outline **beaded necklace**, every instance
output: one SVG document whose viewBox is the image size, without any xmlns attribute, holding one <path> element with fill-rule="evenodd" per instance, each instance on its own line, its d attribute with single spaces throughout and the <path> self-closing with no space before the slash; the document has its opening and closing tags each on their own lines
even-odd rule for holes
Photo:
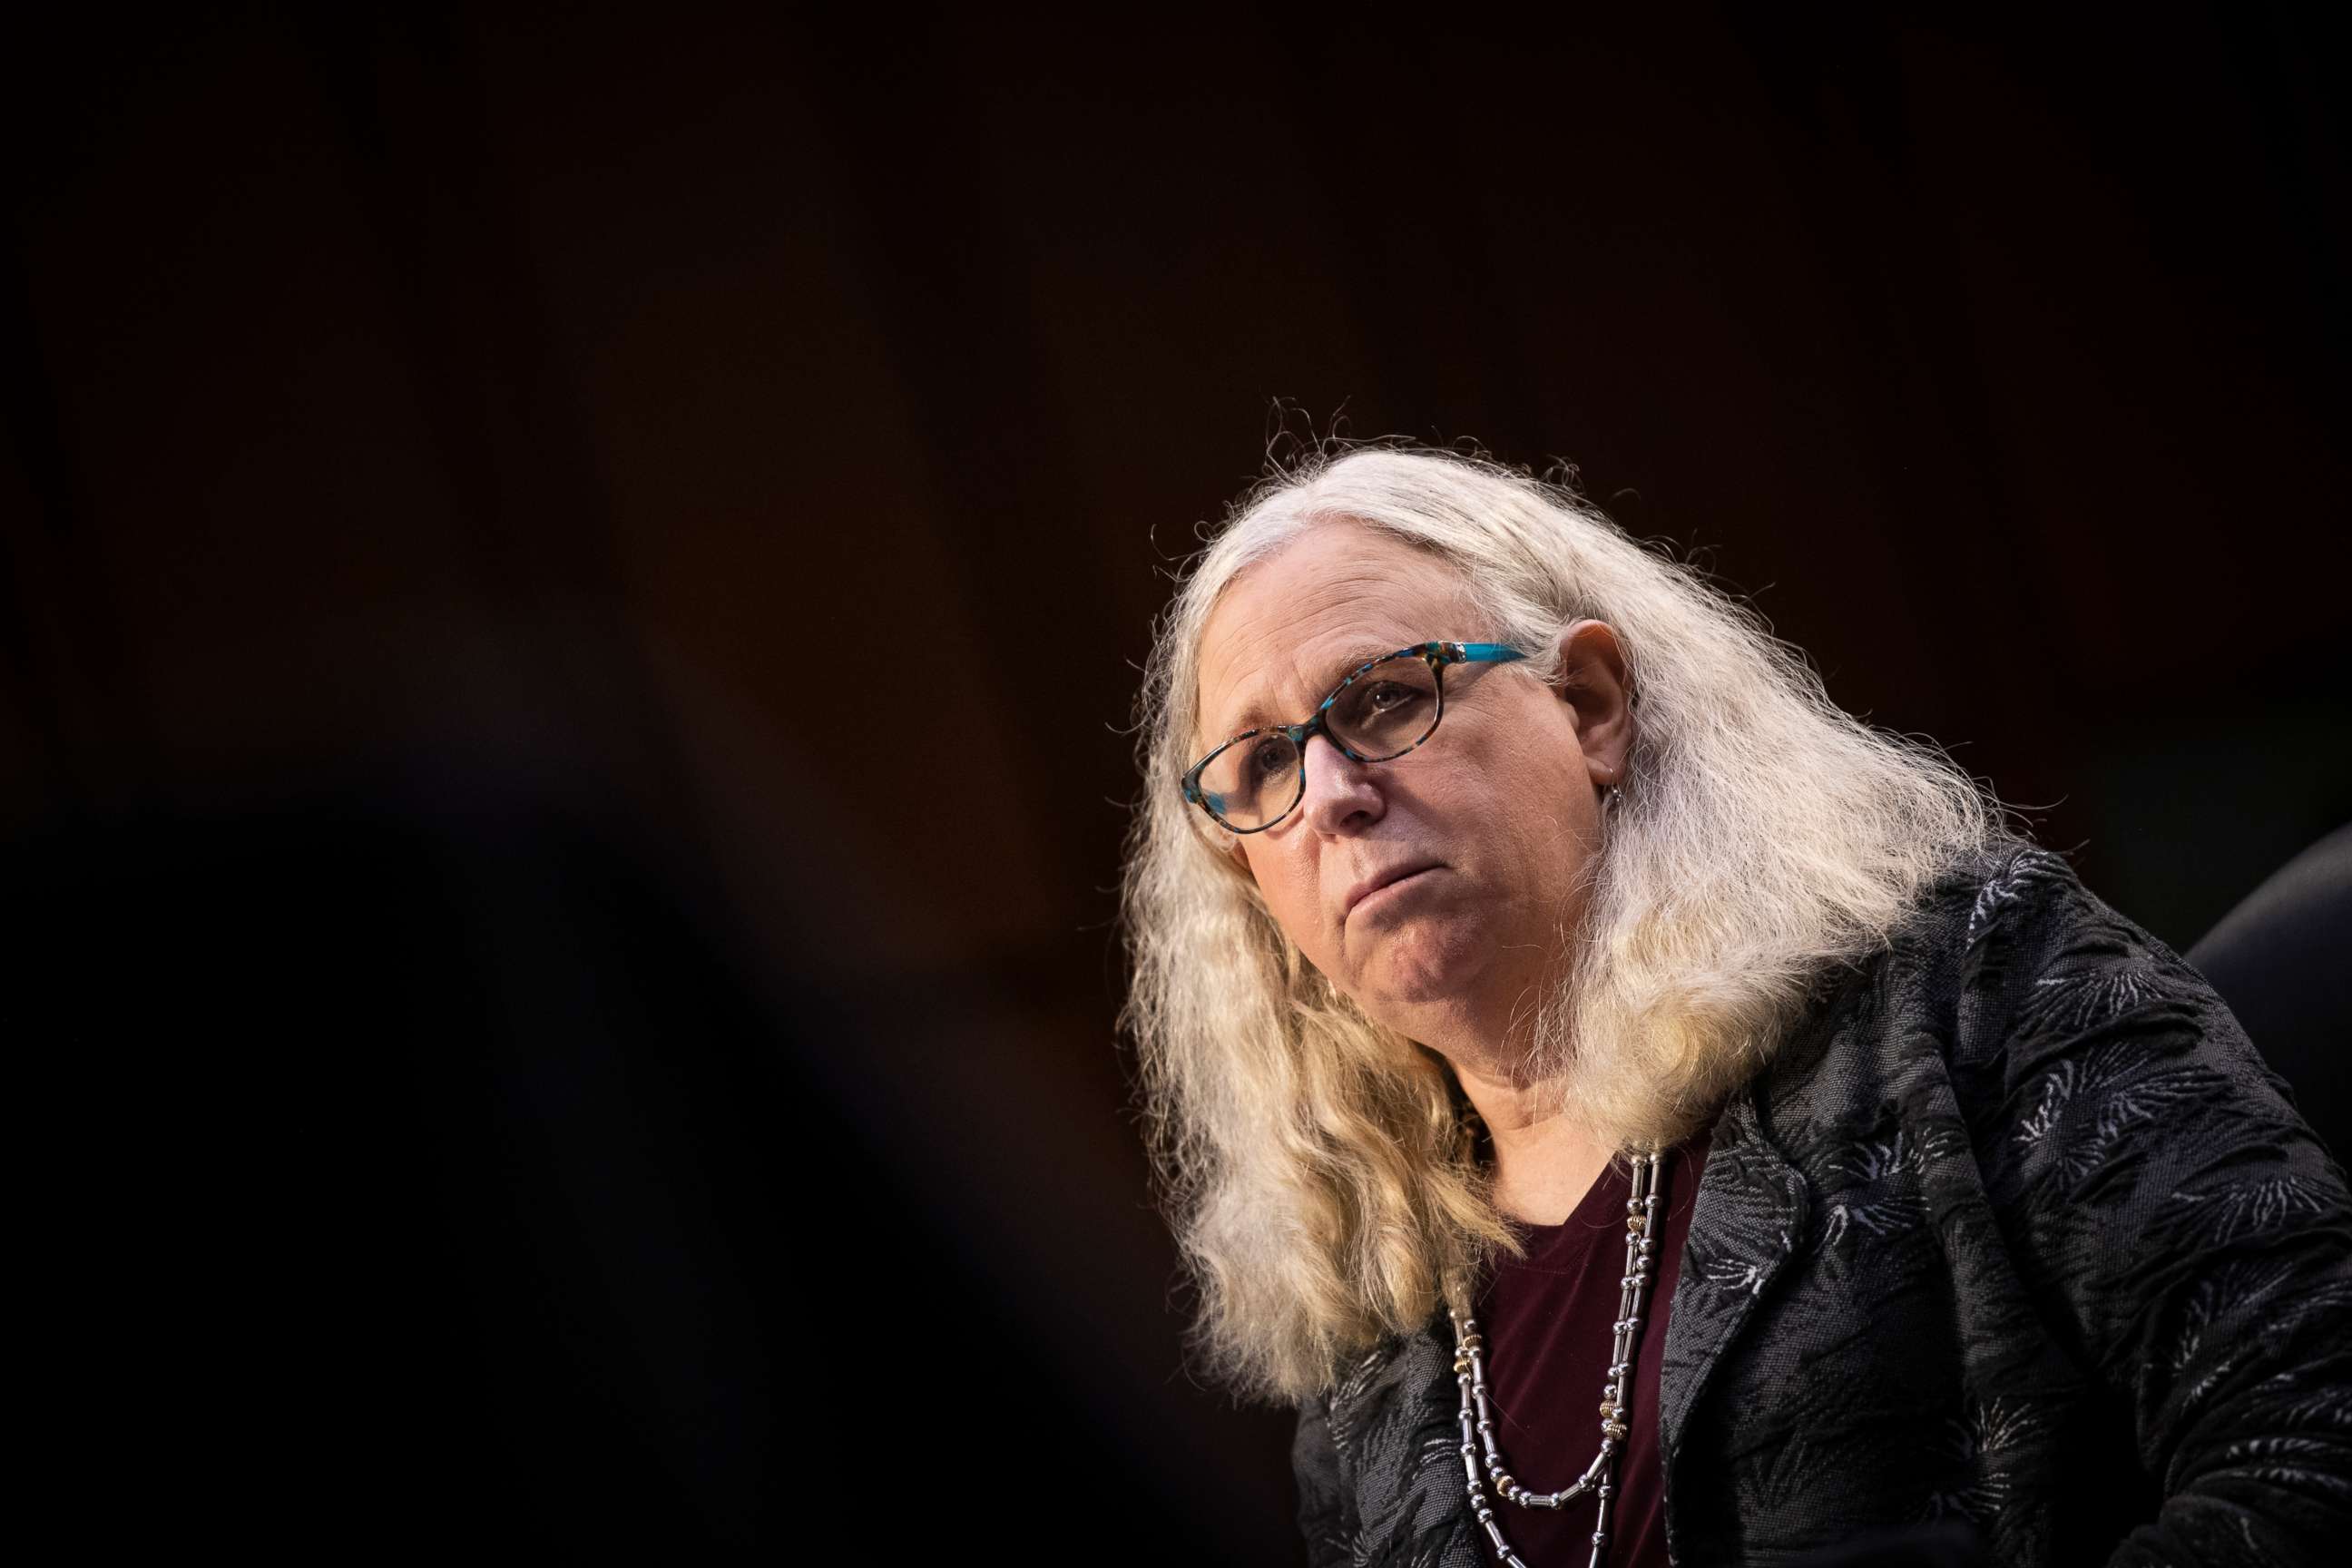
<svg viewBox="0 0 2352 1568">
<path fill-rule="evenodd" d="M 1591 1490 L 1598 1497 L 1591 1568 L 1603 1568 L 1607 1553 L 1610 1501 L 1615 1491 L 1616 1459 L 1630 1430 L 1632 1377 L 1652 1278 L 1655 1211 L 1663 1188 L 1662 1150 L 1654 1146 L 1645 1154 L 1631 1157 L 1631 1194 L 1627 1203 L 1627 1251 L 1608 1375 L 1600 1407 L 1601 1439 L 1599 1452 L 1574 1483 L 1550 1494 L 1533 1493 L 1509 1473 L 1496 1440 L 1482 1355 L 1483 1342 L 1474 1318 L 1451 1310 L 1456 1346 L 1454 1366 L 1460 1390 L 1461 1451 L 1472 1510 L 1507 1568 L 1528 1568 L 1509 1545 L 1480 1484 L 1480 1449 L 1496 1496 L 1519 1506 L 1557 1510 Z"/>
</svg>

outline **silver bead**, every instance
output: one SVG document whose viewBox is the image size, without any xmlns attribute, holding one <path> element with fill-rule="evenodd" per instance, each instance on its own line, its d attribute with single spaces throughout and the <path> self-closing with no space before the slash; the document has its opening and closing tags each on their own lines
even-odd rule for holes
<svg viewBox="0 0 2352 1568">
<path fill-rule="evenodd" d="M 1475 1446 L 1472 1440 L 1474 1420 L 1497 1496 L 1519 1506 L 1558 1509 L 1599 1483 L 1591 1568 L 1603 1568 L 1610 1500 L 1614 1491 L 1614 1462 L 1633 1415 L 1627 1385 L 1643 1317 L 1641 1309 L 1649 1288 L 1654 1212 L 1663 1188 L 1662 1151 L 1654 1147 L 1630 1159 L 1631 1190 L 1626 1212 L 1642 1219 L 1629 1224 L 1626 1270 L 1622 1277 L 1619 1317 L 1612 1324 L 1611 1376 L 1601 1394 L 1605 1404 L 1601 1447 L 1577 1482 L 1550 1494 L 1534 1494 L 1507 1472 L 1496 1442 L 1485 1384 L 1482 1347 L 1474 1320 L 1449 1309 L 1456 1337 L 1456 1376 L 1468 1500 L 1507 1568 L 1528 1568 L 1508 1545 L 1480 1486 Z"/>
</svg>

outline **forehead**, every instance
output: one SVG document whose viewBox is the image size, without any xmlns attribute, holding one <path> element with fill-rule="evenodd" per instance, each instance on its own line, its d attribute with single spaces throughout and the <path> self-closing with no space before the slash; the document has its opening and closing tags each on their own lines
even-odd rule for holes
<svg viewBox="0 0 2352 1568">
<path fill-rule="evenodd" d="M 1432 554 L 1361 523 L 1342 521 L 1318 524 L 1238 574 L 1221 595 L 1206 623 L 1200 646 L 1199 732 L 1218 739 L 1258 724 L 1301 720 L 1334 682 L 1365 659 L 1423 639 L 1479 637 L 1485 629 L 1469 626 L 1471 599 L 1455 571 Z"/>
</svg>

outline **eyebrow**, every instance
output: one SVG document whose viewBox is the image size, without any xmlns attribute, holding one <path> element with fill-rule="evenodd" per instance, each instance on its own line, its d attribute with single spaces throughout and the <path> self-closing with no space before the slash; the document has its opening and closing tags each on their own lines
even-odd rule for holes
<svg viewBox="0 0 2352 1568">
<path fill-rule="evenodd" d="M 1327 670 L 1328 677 L 1318 689 L 1316 701 L 1319 702 L 1346 677 L 1371 662 L 1397 651 L 1397 644 L 1360 644 L 1357 650 L 1336 661 Z M 1301 721 L 1312 716 L 1311 712 L 1290 719 L 1276 718 L 1262 700 L 1248 706 L 1223 737 L 1228 740 L 1253 730 Z"/>
</svg>

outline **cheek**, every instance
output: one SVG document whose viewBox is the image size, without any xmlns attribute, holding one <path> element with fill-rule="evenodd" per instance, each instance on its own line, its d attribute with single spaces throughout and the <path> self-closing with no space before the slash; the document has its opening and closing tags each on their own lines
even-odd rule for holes
<svg viewBox="0 0 2352 1568">
<path fill-rule="evenodd" d="M 1484 806 L 1507 835 L 1525 849 L 1575 853 L 1591 841 L 1597 820 L 1591 780 L 1584 758 L 1572 735 L 1552 736 L 1532 729 L 1499 747 L 1476 775 L 1488 793 Z"/>
<path fill-rule="evenodd" d="M 1320 965 L 1323 956 L 1317 915 L 1318 908 L 1316 885 L 1310 868 L 1303 868 L 1295 858 L 1280 854 L 1280 845 L 1245 850 L 1244 866 L 1254 879 L 1262 899 L 1282 930 L 1308 958 Z"/>
</svg>

